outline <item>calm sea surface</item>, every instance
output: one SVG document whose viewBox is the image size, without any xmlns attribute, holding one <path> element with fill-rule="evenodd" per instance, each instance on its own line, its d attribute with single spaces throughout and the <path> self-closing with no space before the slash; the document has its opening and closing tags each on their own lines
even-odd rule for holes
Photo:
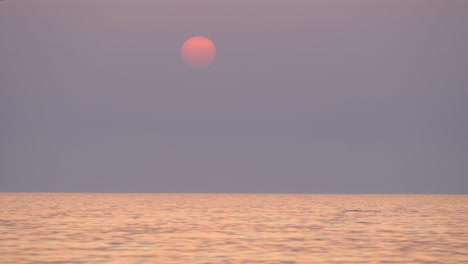
<svg viewBox="0 0 468 264">
<path fill-rule="evenodd" d="M 441 263 L 468 263 L 468 195 L 286 195 L 244 194 L 69 194 L 47 193 L 0 193 L 0 263 L 217 263 Z"/>
</svg>

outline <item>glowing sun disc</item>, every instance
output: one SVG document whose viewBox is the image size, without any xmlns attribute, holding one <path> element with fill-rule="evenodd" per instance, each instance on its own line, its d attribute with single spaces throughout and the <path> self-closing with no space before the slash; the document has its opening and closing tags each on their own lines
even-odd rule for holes
<svg viewBox="0 0 468 264">
<path fill-rule="evenodd" d="M 187 66 L 194 68 L 206 68 L 212 64 L 216 56 L 216 48 L 213 42 L 209 39 L 205 37 L 201 36 L 196 36 L 190 38 L 185 41 L 181 49 L 181 55 L 184 62 Z"/>
</svg>

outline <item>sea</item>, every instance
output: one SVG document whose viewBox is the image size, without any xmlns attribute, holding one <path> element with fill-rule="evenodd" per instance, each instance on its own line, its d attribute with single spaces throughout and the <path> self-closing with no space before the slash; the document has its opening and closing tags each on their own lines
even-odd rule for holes
<svg viewBox="0 0 468 264">
<path fill-rule="evenodd" d="M 339 263 L 468 263 L 468 195 L 346 195 L 284 194 L 139 194 L 55 193 L 0 193 L 0 263 Z"/>
</svg>

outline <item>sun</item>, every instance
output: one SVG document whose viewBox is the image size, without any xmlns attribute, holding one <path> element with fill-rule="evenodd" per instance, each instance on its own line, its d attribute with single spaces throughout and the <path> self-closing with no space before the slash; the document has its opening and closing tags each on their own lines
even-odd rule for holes
<svg viewBox="0 0 468 264">
<path fill-rule="evenodd" d="M 216 55 L 216 48 L 213 42 L 209 39 L 205 37 L 201 36 L 195 36 L 186 40 L 183 45 L 181 49 L 181 55 L 183 60 L 186 65 L 190 67 L 199 69 L 206 68 L 212 64 L 215 59 Z"/>
</svg>

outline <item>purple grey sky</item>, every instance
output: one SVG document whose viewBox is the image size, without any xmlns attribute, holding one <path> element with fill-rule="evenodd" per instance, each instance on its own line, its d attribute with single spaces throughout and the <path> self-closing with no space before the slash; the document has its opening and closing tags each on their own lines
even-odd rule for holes
<svg viewBox="0 0 468 264">
<path fill-rule="evenodd" d="M 257 192 L 280 193 L 468 193 L 468 0 L 349 0 L 319 0 L 155 1 L 85 0 L 73 1 L 51 0 L 0 0 L 0 191 L 115 192 Z M 217 47 L 217 59 L 209 69 L 195 70 L 184 65 L 180 57 L 180 47 L 186 39 L 195 35 L 203 35 L 213 40 Z"/>
</svg>

